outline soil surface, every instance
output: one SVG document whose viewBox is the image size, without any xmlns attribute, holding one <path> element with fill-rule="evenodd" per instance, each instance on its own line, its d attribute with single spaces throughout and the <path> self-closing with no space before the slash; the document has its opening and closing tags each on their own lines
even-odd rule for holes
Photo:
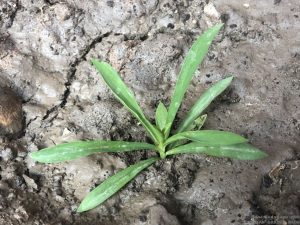
<svg viewBox="0 0 300 225">
<path fill-rule="evenodd" d="M 233 0 L 173 0 L 108 0 L 1 0 L 0 5 L 0 94 L 9 89 L 13 96 L 9 110 L 16 109 L 11 125 L 0 121 L 2 136 L 0 154 L 0 224 L 11 225 L 25 224 L 32 225 L 68 224 L 83 225 L 110 225 L 114 224 L 131 225 L 150 225 L 289 224 L 300 224 L 300 34 L 300 0 L 239 1 Z M 90 63 L 92 57 L 108 61 L 119 71 L 122 77 L 135 94 L 146 115 L 153 119 L 155 108 L 159 101 L 169 103 L 183 57 L 197 36 L 219 21 L 225 23 L 200 68 L 196 73 L 178 117 L 180 119 L 201 93 L 213 83 L 231 74 L 235 77 L 231 87 L 209 107 L 206 129 L 221 129 L 236 132 L 248 138 L 252 144 L 267 152 L 270 157 L 257 161 L 240 161 L 195 155 L 181 155 L 158 162 L 143 172 L 120 192 L 99 207 L 86 213 L 77 214 L 76 210 L 80 202 L 89 191 L 108 177 L 123 168 L 153 154 L 145 151 L 122 154 L 100 154 L 64 163 L 47 165 L 36 163 L 28 157 L 28 153 L 52 145 L 79 139 L 130 140 L 143 141 L 148 140 L 142 127 L 113 96 Z M 1 114 L 8 100 L 1 96 Z M 20 116 L 20 102 L 24 116 Z"/>
</svg>

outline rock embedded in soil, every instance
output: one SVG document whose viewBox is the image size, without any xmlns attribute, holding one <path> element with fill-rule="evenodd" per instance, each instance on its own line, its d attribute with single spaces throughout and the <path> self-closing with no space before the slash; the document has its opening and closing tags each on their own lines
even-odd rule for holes
<svg viewBox="0 0 300 225">
<path fill-rule="evenodd" d="M 8 135 L 15 134 L 19 133 L 22 129 L 22 103 L 20 99 L 10 88 L 6 87 L 0 87 L 0 135 Z"/>
</svg>

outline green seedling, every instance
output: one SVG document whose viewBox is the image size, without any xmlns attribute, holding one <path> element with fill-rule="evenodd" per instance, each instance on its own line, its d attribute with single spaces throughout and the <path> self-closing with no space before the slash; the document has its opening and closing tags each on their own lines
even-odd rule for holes
<svg viewBox="0 0 300 225">
<path fill-rule="evenodd" d="M 230 76 L 216 83 L 206 91 L 198 100 L 179 124 L 176 129 L 171 130 L 175 118 L 189 84 L 197 68 L 204 58 L 214 38 L 217 34 L 222 26 L 222 24 L 218 24 L 208 30 L 199 37 L 192 46 L 184 60 L 168 110 L 161 101 L 157 108 L 155 116 L 156 125 L 152 124 L 143 113 L 133 94 L 121 79 L 117 72 L 108 63 L 94 59 L 93 58 L 92 63 L 116 97 L 133 115 L 143 126 L 152 140 L 152 143 L 116 141 L 81 141 L 66 143 L 44 149 L 30 154 L 33 159 L 39 162 L 46 163 L 56 163 L 79 158 L 100 152 L 122 152 L 138 150 L 152 150 L 157 151 L 158 156 L 147 159 L 134 164 L 110 177 L 88 194 L 84 199 L 77 210 L 78 213 L 92 209 L 101 204 L 123 187 L 143 170 L 159 160 L 173 155 L 185 153 L 202 153 L 209 156 L 225 157 L 242 160 L 254 160 L 264 158 L 267 154 L 247 143 L 249 141 L 241 136 L 227 131 L 209 130 L 200 130 L 204 123 L 206 118 L 206 114 L 202 115 L 203 112 L 215 98 L 223 92 L 230 84 L 234 77 Z"/>
</svg>

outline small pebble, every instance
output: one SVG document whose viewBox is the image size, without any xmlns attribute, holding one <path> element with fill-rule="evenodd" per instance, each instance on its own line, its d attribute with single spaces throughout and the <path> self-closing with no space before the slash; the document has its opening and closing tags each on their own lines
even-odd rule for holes
<svg viewBox="0 0 300 225">
<path fill-rule="evenodd" d="M 246 8 L 249 8 L 251 6 L 247 3 L 246 3 L 242 5 Z"/>
<path fill-rule="evenodd" d="M 53 178 L 54 181 L 57 181 L 61 180 L 61 176 L 59 175 L 55 175 Z"/>
<path fill-rule="evenodd" d="M 6 148 L 0 152 L 0 156 L 2 157 L 3 161 L 8 161 L 13 159 L 13 153 L 11 149 L 10 148 Z"/>
<path fill-rule="evenodd" d="M 19 157 L 25 158 L 27 156 L 27 152 L 25 152 L 19 151 L 18 154 Z"/>
<path fill-rule="evenodd" d="M 30 187 L 36 190 L 38 189 L 38 187 L 34 180 L 26 175 L 24 174 L 22 175 L 24 179 L 27 186 L 28 187 Z"/>
</svg>

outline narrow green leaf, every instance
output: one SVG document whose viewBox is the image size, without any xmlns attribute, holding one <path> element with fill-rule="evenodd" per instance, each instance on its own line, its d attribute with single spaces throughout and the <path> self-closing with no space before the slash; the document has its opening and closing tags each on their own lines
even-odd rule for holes
<svg viewBox="0 0 300 225">
<path fill-rule="evenodd" d="M 247 141 L 248 140 L 241 136 L 231 132 L 214 130 L 203 130 L 199 131 L 188 131 L 176 134 L 166 140 L 165 145 L 167 145 L 173 142 L 184 139 L 187 139 L 192 141 L 199 142 L 204 146 L 214 146 L 229 145 L 247 142 Z"/>
<path fill-rule="evenodd" d="M 80 141 L 74 142 L 66 143 L 47 148 L 41 150 L 36 152 L 30 153 L 30 157 L 39 162 L 46 163 L 55 163 L 64 161 L 71 160 L 82 157 L 92 154 L 100 152 L 123 152 L 144 149 L 155 149 L 155 146 L 147 143 L 136 142 L 114 141 Z"/>
<path fill-rule="evenodd" d="M 175 117 L 180 106 L 185 93 L 192 78 L 195 72 L 199 65 L 202 61 L 207 53 L 212 41 L 219 31 L 223 24 L 218 24 L 213 27 L 209 29 L 200 36 L 194 43 L 187 54 L 182 65 L 178 80 L 177 81 L 174 92 L 168 111 L 167 124 L 172 124 L 166 128 L 165 133 L 166 138 L 169 134 L 170 130 Z"/>
<path fill-rule="evenodd" d="M 118 191 L 130 181 L 144 169 L 148 167 L 160 158 L 156 157 L 153 157 L 153 158 L 138 162 L 137 164 L 132 165 L 112 176 L 107 179 L 101 184 L 88 194 L 81 203 L 78 209 L 77 208 L 77 212 L 83 212 L 94 208 L 102 203 Z"/>
<path fill-rule="evenodd" d="M 203 146 L 201 142 L 194 142 L 178 147 L 166 152 L 166 155 L 170 155 L 186 153 L 201 153 L 212 156 L 221 157 L 225 157 L 242 160 L 255 160 L 263 158 L 264 158 L 268 155 L 266 153 L 262 151 L 247 143 L 238 144 L 232 145 L 217 146 L 213 146 L 207 147 L 208 146 Z"/>
<path fill-rule="evenodd" d="M 184 119 L 183 119 L 176 132 L 177 133 L 184 131 L 186 131 L 188 128 L 199 115 L 208 107 L 211 102 L 227 88 L 230 84 L 233 78 L 232 76 L 217 82 L 217 83 L 212 86 L 212 87 L 205 91 L 190 110 Z"/>
<path fill-rule="evenodd" d="M 166 124 L 167 114 L 167 110 L 163 103 L 161 101 L 158 106 L 156 111 L 156 115 L 155 120 L 156 118 L 156 124 L 158 128 L 162 131 L 164 128 Z"/>
<path fill-rule="evenodd" d="M 162 133 L 154 126 L 148 120 L 143 113 L 134 96 L 122 80 L 116 71 L 109 64 L 105 62 L 101 62 L 93 58 L 92 62 L 95 67 L 102 76 L 104 80 L 109 87 L 113 92 L 116 98 L 135 116 L 141 123 L 145 128 L 155 143 L 161 143 L 163 139 Z"/>
</svg>

